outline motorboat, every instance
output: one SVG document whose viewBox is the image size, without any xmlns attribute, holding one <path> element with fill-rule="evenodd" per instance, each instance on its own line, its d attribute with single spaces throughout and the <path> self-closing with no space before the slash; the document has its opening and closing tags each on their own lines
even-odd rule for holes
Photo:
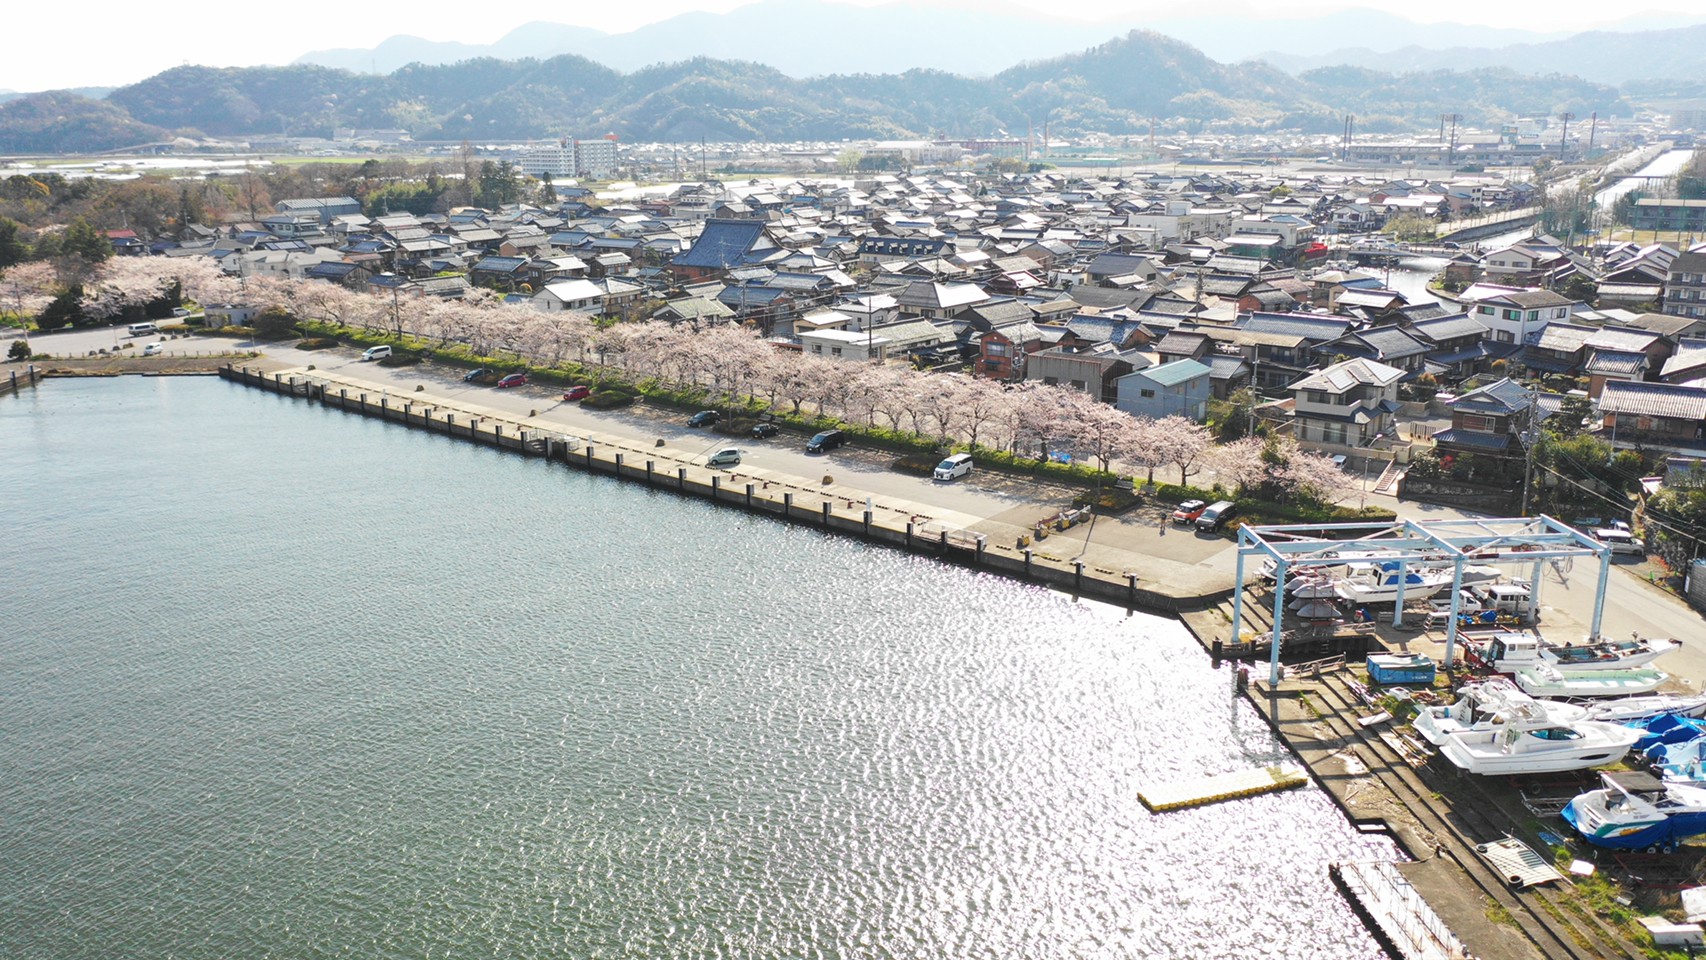
<svg viewBox="0 0 1706 960">
<path fill-rule="evenodd" d="M 1583 697 L 1622 697 L 1651 693 L 1670 678 L 1667 673 L 1648 667 L 1613 669 L 1560 668 L 1544 663 L 1520 668 L 1513 674 L 1516 684 L 1532 697 L 1570 698 Z"/>
<path fill-rule="evenodd" d="M 1484 640 L 1466 642 L 1466 656 L 1473 662 L 1499 673 L 1513 673 L 1525 667 L 1543 665 L 1572 670 L 1613 670 L 1644 666 L 1681 645 L 1677 641 L 1635 638 L 1627 641 L 1556 645 L 1547 643 L 1536 633 L 1507 631 L 1494 634 Z"/>
<path fill-rule="evenodd" d="M 1378 564 L 1358 562 L 1346 565 L 1346 574 L 1335 582 L 1336 592 L 1341 599 L 1357 605 L 1396 603 L 1401 584 L 1405 601 L 1424 600 L 1451 586 L 1453 579 L 1452 571 L 1436 568 L 1411 566 L 1400 570 L 1400 565 L 1392 560 Z"/>
<path fill-rule="evenodd" d="M 1513 718 L 1520 720 L 1532 717 L 1538 709 L 1549 722 L 1566 724 L 1587 718 L 1588 707 L 1556 701 L 1536 701 L 1507 678 L 1496 677 L 1475 683 L 1466 684 L 1459 689 L 1456 700 L 1449 704 L 1423 707 L 1412 721 L 1415 730 L 1434 746 L 1443 746 L 1451 734 L 1468 730 L 1501 728 Z"/>
<path fill-rule="evenodd" d="M 1616 762 L 1624 757 L 1640 735 L 1638 730 L 1617 724 L 1588 720 L 1562 722 L 1552 719 L 1540 703 L 1515 701 L 1506 704 L 1504 723 L 1450 731 L 1443 736 L 1439 751 L 1454 765 L 1470 773 L 1481 775 L 1506 775 L 1562 772 L 1585 769 Z"/>
<path fill-rule="evenodd" d="M 1683 839 L 1706 832 L 1706 787 L 1660 781 L 1649 774 L 1619 771 L 1601 773 L 1603 787 L 1585 792 L 1572 799 L 1561 812 L 1564 818 L 1590 844 L 1611 849 L 1673 852 Z"/>
<path fill-rule="evenodd" d="M 1651 720 L 1665 715 L 1682 718 L 1706 718 L 1706 694 L 1682 695 L 1661 693 L 1595 701 L 1584 705 L 1588 710 L 1588 718 L 1623 723 Z"/>
</svg>

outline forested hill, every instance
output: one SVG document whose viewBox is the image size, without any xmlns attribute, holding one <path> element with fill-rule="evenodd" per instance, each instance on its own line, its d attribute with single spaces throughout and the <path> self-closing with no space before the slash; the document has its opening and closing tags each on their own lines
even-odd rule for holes
<svg viewBox="0 0 1706 960">
<path fill-rule="evenodd" d="M 1441 113 L 1460 113 L 1468 124 L 1488 125 L 1523 114 L 1628 115 L 1632 110 L 1615 89 L 1566 76 L 1520 77 L 1499 70 L 1393 75 L 1352 68 L 1330 68 L 1292 77 L 1262 62 L 1221 65 L 1189 45 L 1152 33 L 1137 31 L 1081 53 L 1016 66 L 987 79 L 923 70 L 894 75 L 845 75 L 799 80 L 760 64 L 699 58 L 623 74 L 579 56 L 509 61 L 482 59 L 444 66 L 410 66 L 383 77 L 313 66 L 238 68 L 178 67 L 113 92 L 102 102 L 62 92 L 25 97 L 0 106 L 0 153 L 73 152 L 115 148 L 175 133 L 235 137 L 255 134 L 325 136 L 335 127 L 403 128 L 417 140 L 512 139 L 615 134 L 626 141 L 764 140 L 775 141 L 985 135 L 1049 123 L 1057 135 L 1091 131 L 1125 134 L 1147 133 L 1151 118 L 1195 128 L 1336 132 L 1346 111 L 1357 114 L 1359 131 L 1432 130 Z"/>
</svg>

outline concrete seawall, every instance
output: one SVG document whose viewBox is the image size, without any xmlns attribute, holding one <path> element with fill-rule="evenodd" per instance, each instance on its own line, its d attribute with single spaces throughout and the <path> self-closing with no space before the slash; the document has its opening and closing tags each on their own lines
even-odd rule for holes
<svg viewBox="0 0 1706 960">
<path fill-rule="evenodd" d="M 685 465 L 664 453 L 654 455 L 462 413 L 447 411 L 429 399 L 416 400 L 352 390 L 306 377 L 225 364 L 218 373 L 227 380 L 355 413 L 467 440 L 751 512 L 932 557 L 1132 609 L 1175 614 L 1227 599 L 1229 590 L 1188 593 L 1150 589 L 1137 574 L 1050 555 L 1045 546 L 1022 548 L 992 542 L 986 535 L 880 509 L 867 509 L 870 500 L 817 488 L 800 478 L 729 482 L 723 473 L 698 465 Z"/>
</svg>

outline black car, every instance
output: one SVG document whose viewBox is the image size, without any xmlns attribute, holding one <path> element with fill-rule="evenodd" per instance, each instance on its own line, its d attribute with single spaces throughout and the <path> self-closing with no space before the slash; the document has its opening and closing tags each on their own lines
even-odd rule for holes
<svg viewBox="0 0 1706 960">
<path fill-rule="evenodd" d="M 773 437 L 779 434 L 780 428 L 775 423 L 767 422 L 762 422 L 753 426 L 751 430 L 751 436 L 760 439 Z"/>
<path fill-rule="evenodd" d="M 470 383 L 483 381 L 493 376 L 493 372 L 485 368 L 477 368 L 466 373 L 462 378 L 463 382 Z"/>
<path fill-rule="evenodd" d="M 841 430 L 828 430 L 819 433 L 812 437 L 805 448 L 807 453 L 823 453 L 841 446 L 845 441 L 845 436 Z"/>
<path fill-rule="evenodd" d="M 720 414 L 714 410 L 703 410 L 692 415 L 687 422 L 688 427 L 696 428 L 709 426 L 716 423 L 720 418 Z"/>
</svg>

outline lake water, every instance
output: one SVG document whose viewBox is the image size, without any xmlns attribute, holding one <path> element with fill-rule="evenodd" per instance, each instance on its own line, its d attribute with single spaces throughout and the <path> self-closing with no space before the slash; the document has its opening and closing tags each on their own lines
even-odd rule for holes
<svg viewBox="0 0 1706 960">
<path fill-rule="evenodd" d="M 1143 784 L 1282 761 L 1287 754 L 1176 622 L 1073 602 L 1053 593 L 206 378 L 52 381 L 0 404 L 0 495 L 10 551 L 0 643 L 0 956 L 45 958 L 430 957 L 1196 957 L 1375 958 L 1381 954 L 1326 879 L 1330 860 L 1394 856 L 1390 842 L 1358 835 L 1315 788 L 1153 817 L 1135 799 Z"/>
</svg>

